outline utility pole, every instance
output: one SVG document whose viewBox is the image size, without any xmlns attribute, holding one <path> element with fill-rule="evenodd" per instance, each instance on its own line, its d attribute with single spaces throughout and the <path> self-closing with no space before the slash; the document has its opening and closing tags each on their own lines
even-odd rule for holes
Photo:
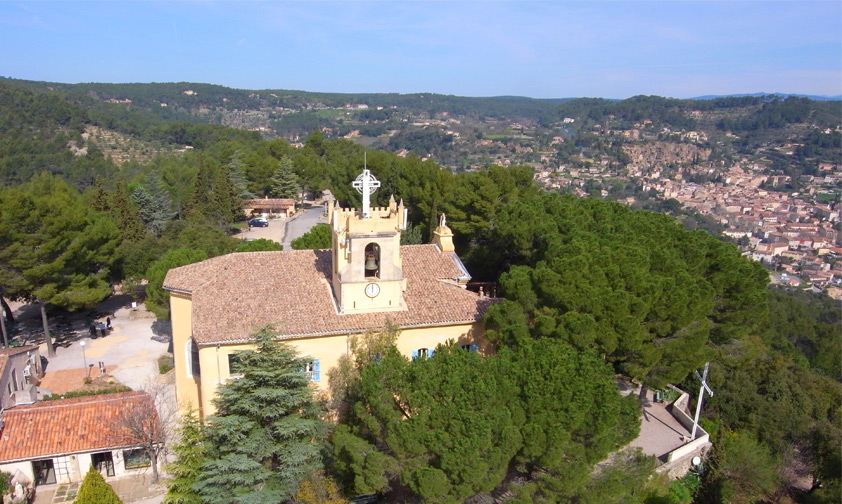
<svg viewBox="0 0 842 504">
<path fill-rule="evenodd" d="M 5 323 L 5 313 L 0 313 L 0 330 L 2 330 L 2 335 L 4 349 L 9 347 L 7 331 Z"/>
<path fill-rule="evenodd" d="M 698 425 L 698 421 L 705 391 L 712 397 L 715 395 L 706 382 L 708 376 L 709 366 L 710 362 L 706 362 L 701 376 L 698 371 L 694 371 L 696 377 L 701 383 L 694 420 L 693 428 L 691 434 L 691 440 L 694 440 L 696 436 L 696 432 Z"/>
</svg>

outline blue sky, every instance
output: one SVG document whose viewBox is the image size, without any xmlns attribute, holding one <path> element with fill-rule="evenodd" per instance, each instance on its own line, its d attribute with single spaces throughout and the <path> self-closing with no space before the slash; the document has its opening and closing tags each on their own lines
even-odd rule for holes
<svg viewBox="0 0 842 504">
<path fill-rule="evenodd" d="M 467 96 L 517 95 L 544 98 L 591 96 L 618 98 L 647 94 L 684 98 L 709 94 L 776 92 L 827 95 L 842 95 L 842 4 L 839 0 L 763 1 L 535 1 L 318 1 L 208 2 L 46 1 L 14 2 L 0 0 L 0 75 L 29 80 L 64 82 L 201 82 L 247 89 L 292 89 L 323 92 L 429 92 Z"/>
</svg>

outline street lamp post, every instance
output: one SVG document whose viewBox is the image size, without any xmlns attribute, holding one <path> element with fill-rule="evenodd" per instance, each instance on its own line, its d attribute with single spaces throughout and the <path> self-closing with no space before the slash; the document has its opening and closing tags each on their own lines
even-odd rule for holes
<svg viewBox="0 0 842 504">
<path fill-rule="evenodd" d="M 85 371 L 85 377 L 88 378 L 88 368 L 86 360 L 85 349 L 86 342 L 81 340 L 80 345 L 82 350 L 83 360 Z"/>
</svg>

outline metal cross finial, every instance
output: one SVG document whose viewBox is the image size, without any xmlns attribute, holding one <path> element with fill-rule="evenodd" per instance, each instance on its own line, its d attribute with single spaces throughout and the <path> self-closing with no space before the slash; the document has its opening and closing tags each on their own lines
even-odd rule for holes
<svg viewBox="0 0 842 504">
<path fill-rule="evenodd" d="M 363 218 L 370 218 L 370 195 L 374 193 L 376 189 L 380 187 L 380 183 L 370 172 L 366 167 L 363 171 L 355 180 L 352 185 L 356 190 L 362 194 L 362 214 Z"/>
<path fill-rule="evenodd" d="M 706 382 L 708 376 L 709 366 L 710 362 L 706 362 L 701 376 L 698 371 L 694 371 L 696 378 L 701 382 L 701 386 L 697 403 L 697 406 L 695 414 L 693 428 L 691 434 L 691 440 L 695 439 L 696 432 L 698 425 L 698 421 L 699 417 L 704 394 L 706 390 L 710 396 L 713 397 L 714 393 L 709 387 Z"/>
</svg>

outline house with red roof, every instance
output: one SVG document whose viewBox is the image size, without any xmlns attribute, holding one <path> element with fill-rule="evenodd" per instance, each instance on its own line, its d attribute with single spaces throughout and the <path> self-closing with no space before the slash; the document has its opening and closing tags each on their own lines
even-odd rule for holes
<svg viewBox="0 0 842 504">
<path fill-rule="evenodd" d="M 120 422 L 129 415 L 140 415 L 155 424 L 157 415 L 153 400 L 147 392 L 132 391 L 120 393 L 96 395 L 67 399 L 39 402 L 3 410 L 0 420 L 0 471 L 11 473 L 17 481 L 38 485 L 81 481 L 92 464 L 106 477 L 123 475 L 145 471 L 150 467 L 150 459 L 135 439 Z"/>
</svg>

